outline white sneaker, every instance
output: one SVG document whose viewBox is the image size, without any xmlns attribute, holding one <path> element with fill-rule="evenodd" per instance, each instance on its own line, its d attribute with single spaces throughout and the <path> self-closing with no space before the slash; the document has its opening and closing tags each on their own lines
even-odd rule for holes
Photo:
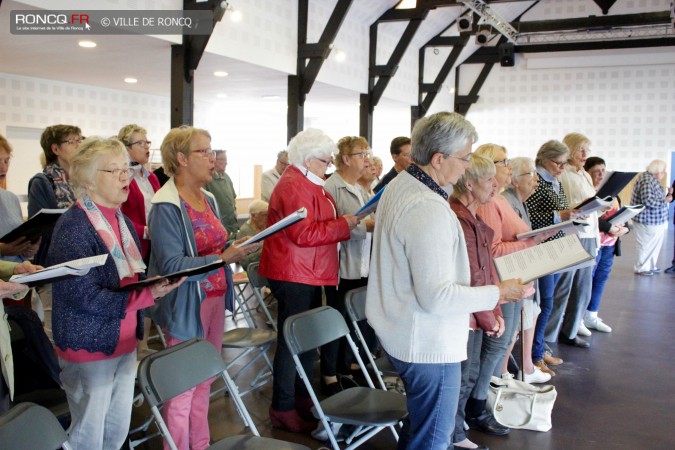
<svg viewBox="0 0 675 450">
<path fill-rule="evenodd" d="M 531 384 L 541 383 L 545 383 L 551 379 L 551 375 L 547 373 L 542 372 L 539 368 L 535 366 L 534 368 L 534 372 L 531 374 L 524 373 L 524 381 Z"/>
<path fill-rule="evenodd" d="M 577 334 L 580 336 L 588 337 L 592 335 L 591 331 L 584 325 L 584 322 L 582 322 L 581 324 L 580 322 L 579 328 Z"/>
<path fill-rule="evenodd" d="M 608 325 L 604 323 L 602 319 L 597 317 L 593 319 L 585 319 L 584 321 L 585 327 L 589 328 L 594 329 L 601 332 L 608 333 L 612 332 L 612 328 Z"/>
<path fill-rule="evenodd" d="M 510 380 L 514 379 L 514 375 L 508 372 L 507 373 L 503 373 L 501 376 L 501 379 L 507 381 L 505 380 Z"/>
</svg>

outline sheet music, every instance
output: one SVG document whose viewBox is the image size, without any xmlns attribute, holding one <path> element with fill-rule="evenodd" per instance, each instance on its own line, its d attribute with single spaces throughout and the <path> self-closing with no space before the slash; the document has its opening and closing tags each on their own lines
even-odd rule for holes
<svg viewBox="0 0 675 450">
<path fill-rule="evenodd" d="M 494 259 L 495 264 L 500 280 L 519 278 L 525 283 L 549 274 L 562 271 L 574 266 L 595 259 L 583 248 L 576 233 L 561 238 L 519 251 Z"/>
</svg>

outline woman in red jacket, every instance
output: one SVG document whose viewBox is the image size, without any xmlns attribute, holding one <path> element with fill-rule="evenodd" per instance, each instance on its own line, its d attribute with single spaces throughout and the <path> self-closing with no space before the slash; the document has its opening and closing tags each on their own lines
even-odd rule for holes
<svg viewBox="0 0 675 450">
<path fill-rule="evenodd" d="M 266 239 L 259 268 L 261 274 L 268 278 L 272 292 L 278 301 L 278 341 L 274 361 L 273 397 L 269 413 L 273 426 L 295 432 L 311 431 L 315 426 L 315 421 L 303 419 L 297 412 L 310 419 L 312 402 L 301 380 L 297 378 L 294 363 L 283 336 L 284 321 L 287 317 L 321 306 L 321 286 L 338 284 L 338 260 L 337 243 L 350 239 L 350 230 L 356 226 L 358 219 L 353 215 L 337 216 L 335 200 L 323 188 L 325 172 L 331 163 L 332 153 L 337 150 L 335 143 L 321 130 L 309 129 L 299 133 L 289 142 L 288 155 L 291 165 L 283 173 L 271 196 L 268 214 L 268 226 L 303 207 L 307 209 L 307 218 Z M 299 356 L 306 371 L 310 377 L 315 355 L 312 351 Z"/>
</svg>

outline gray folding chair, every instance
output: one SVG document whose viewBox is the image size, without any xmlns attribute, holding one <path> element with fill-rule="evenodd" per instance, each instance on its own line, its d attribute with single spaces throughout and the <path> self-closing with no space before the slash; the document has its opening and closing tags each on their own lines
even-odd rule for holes
<svg viewBox="0 0 675 450">
<path fill-rule="evenodd" d="M 284 324 L 284 333 L 286 342 L 294 360 L 296 368 L 306 387 L 315 406 L 313 410 L 314 415 L 321 420 L 334 450 L 340 450 L 330 422 L 355 426 L 355 431 L 346 439 L 347 449 L 354 449 L 385 428 L 389 428 L 397 441 L 398 435 L 394 427 L 407 415 L 406 401 L 404 396 L 398 393 L 374 388 L 357 348 L 350 335 L 348 326 L 341 314 L 331 307 L 323 306 L 287 318 Z M 342 337 L 346 338 L 365 377 L 369 387 L 354 387 L 340 392 L 319 402 L 298 356 L 303 353 L 314 350 L 326 344 Z"/>
<path fill-rule="evenodd" d="M 61 448 L 66 449 L 71 449 L 67 441 L 68 436 L 55 416 L 47 409 L 33 403 L 25 402 L 16 405 L 0 418 L 0 448 L 10 450 L 36 450 Z"/>
<path fill-rule="evenodd" d="M 208 449 L 295 450 L 310 450 L 304 446 L 277 440 L 261 437 L 246 408 L 219 352 L 208 341 L 193 339 L 148 356 L 142 360 L 138 368 L 138 383 L 142 393 L 149 406 L 162 435 L 171 449 L 175 450 L 176 446 L 161 415 L 159 408 L 167 401 L 209 379 L 215 377 L 221 377 L 228 389 L 237 409 L 245 424 L 255 436 L 231 436 L 211 445 Z"/>
<path fill-rule="evenodd" d="M 251 287 L 258 303 L 257 309 L 262 310 L 269 322 L 275 331 L 278 331 L 276 320 L 273 319 L 265 302 L 268 299 L 262 295 L 262 289 L 268 285 L 267 279 L 258 272 L 259 262 L 254 262 L 249 264 L 246 270 Z"/>
<path fill-rule="evenodd" d="M 348 291 L 345 297 L 346 309 L 356 334 L 368 360 L 369 366 L 375 374 L 379 384 L 383 390 L 388 390 L 382 376 L 399 377 L 397 372 L 386 356 L 383 356 L 375 360 L 368 349 L 365 339 L 360 329 L 359 323 L 366 320 L 365 308 L 367 287 L 362 287 Z"/>
</svg>

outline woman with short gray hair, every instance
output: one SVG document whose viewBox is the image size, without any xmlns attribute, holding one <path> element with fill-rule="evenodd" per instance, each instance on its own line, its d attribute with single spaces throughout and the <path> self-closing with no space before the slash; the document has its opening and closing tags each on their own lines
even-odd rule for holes
<svg viewBox="0 0 675 450">
<path fill-rule="evenodd" d="M 383 349 L 403 380 L 409 414 L 402 429 L 398 449 L 414 449 L 445 450 L 449 447 L 458 402 L 461 376 L 460 362 L 465 359 L 470 313 L 493 309 L 499 301 L 517 301 L 532 288 L 515 280 L 508 280 L 496 286 L 472 287 L 467 248 L 459 221 L 450 208 L 446 188 L 456 183 L 469 166 L 469 155 L 477 134 L 472 124 L 457 113 L 442 112 L 420 119 L 415 125 L 412 135 L 412 164 L 391 182 L 383 194 L 378 206 L 366 307 L 367 320 L 375 330 Z"/>
</svg>

